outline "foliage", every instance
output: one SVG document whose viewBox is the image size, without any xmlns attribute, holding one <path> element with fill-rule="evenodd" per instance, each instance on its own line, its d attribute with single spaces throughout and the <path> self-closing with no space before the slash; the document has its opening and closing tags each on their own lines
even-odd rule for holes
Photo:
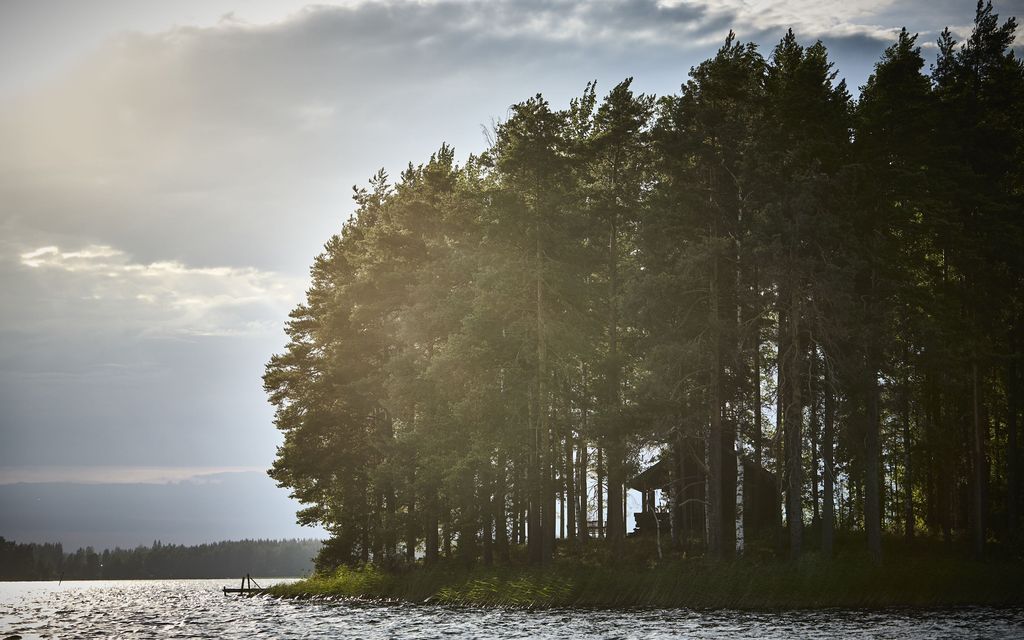
<svg viewBox="0 0 1024 640">
<path fill-rule="evenodd" d="M 817 554 L 809 554 L 796 564 L 778 560 L 748 558 L 712 563 L 700 558 L 670 557 L 649 566 L 642 563 L 613 568 L 603 563 L 558 558 L 549 569 L 516 566 L 467 568 L 459 564 L 442 564 L 388 573 L 370 566 L 359 568 L 342 567 L 331 574 L 271 587 L 271 596 L 326 599 L 400 600 L 464 606 L 539 607 L 673 607 L 751 609 L 838 608 L 874 608 L 894 606 L 952 606 L 965 604 L 1003 606 L 1020 606 L 1024 592 L 1024 577 L 1019 560 L 997 564 L 978 564 L 963 557 L 926 553 L 911 554 L 883 568 L 873 565 L 864 551 L 849 552 L 829 562 Z M 887 540 L 887 548 L 900 542 Z"/>
<path fill-rule="evenodd" d="M 584 559 L 589 536 L 608 537 L 612 562 L 624 558 L 624 492 L 641 459 L 656 451 L 670 466 L 660 507 L 670 513 L 664 548 L 723 560 L 744 553 L 747 538 L 798 561 L 807 550 L 832 555 L 837 533 L 862 532 L 872 561 L 882 562 L 884 533 L 972 540 L 979 559 L 993 540 L 1019 544 L 1021 491 L 1019 430 L 1024 306 L 1024 125 L 1024 67 L 1011 48 L 1017 25 L 979 2 L 972 37 L 960 47 L 946 30 L 930 77 L 915 36 L 902 30 L 854 101 L 820 41 L 805 47 L 790 30 L 767 56 L 730 33 L 717 55 L 694 68 L 677 96 L 638 96 L 626 79 L 600 100 L 593 82 L 563 110 L 538 95 L 512 106 L 487 152 L 458 164 L 448 145 L 392 181 L 382 170 L 354 194 L 357 211 L 313 262 L 308 299 L 291 313 L 287 348 L 267 364 L 264 382 L 285 439 L 270 474 L 305 504 L 299 521 L 324 525 L 333 535 L 317 561 L 320 571 L 374 564 L 392 569 L 423 562 L 551 564 L 561 553 Z M 761 487 L 749 495 L 743 479 L 748 468 Z M 785 510 L 784 530 L 772 515 Z"/>
</svg>

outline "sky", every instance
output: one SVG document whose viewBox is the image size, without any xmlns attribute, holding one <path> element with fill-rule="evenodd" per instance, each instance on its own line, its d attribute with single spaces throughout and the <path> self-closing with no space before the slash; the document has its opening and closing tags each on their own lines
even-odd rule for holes
<svg viewBox="0 0 1024 640">
<path fill-rule="evenodd" d="M 505 117 L 510 105 L 541 92 L 558 108 L 596 78 L 599 94 L 631 76 L 636 90 L 663 95 L 678 91 L 690 68 L 713 54 L 730 29 L 768 52 L 789 26 L 806 45 L 821 38 L 854 94 L 902 25 L 917 33 L 930 61 L 938 32 L 947 25 L 961 41 L 969 32 L 974 9 L 970 0 L 799 0 L 421 1 L 395 0 L 308 4 L 295 0 L 182 0 L 172 3 L 141 0 L 0 0 L 0 423 L 0 535 L 56 540 L 65 537 L 100 546 L 120 528 L 112 515 L 109 530 L 71 537 L 73 514 L 30 530 L 25 504 L 81 490 L 98 504 L 130 485 L 158 503 L 180 504 L 151 490 L 155 484 L 187 493 L 210 477 L 234 479 L 218 483 L 224 500 L 248 490 L 292 512 L 296 506 L 263 475 L 280 440 L 261 386 L 263 364 L 284 345 L 283 325 L 289 310 L 302 300 L 312 259 L 352 211 L 351 190 L 382 167 L 395 176 L 409 162 L 422 162 L 445 141 L 462 156 L 485 149 L 487 129 Z M 246 537 L 255 525 L 240 523 L 236 529 L 210 527 L 166 541 L 199 542 L 203 536 Z M 995 2 L 1000 17 L 1024 15 L 1022 0 Z M 138 542 L 151 542 L 166 523 L 152 517 L 149 528 L 138 526 Z M 296 526 L 279 535 L 320 535 Z"/>
</svg>

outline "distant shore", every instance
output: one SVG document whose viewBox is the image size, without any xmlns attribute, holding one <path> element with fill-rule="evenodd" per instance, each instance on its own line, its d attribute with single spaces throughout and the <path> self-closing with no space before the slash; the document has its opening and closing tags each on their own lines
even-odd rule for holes
<svg viewBox="0 0 1024 640">
<path fill-rule="evenodd" d="M 309 574 L 313 567 L 312 557 L 318 553 L 322 543 L 314 539 L 260 540 L 256 539 L 214 542 L 196 545 L 165 544 L 158 540 L 151 546 L 139 546 L 127 549 L 116 547 L 99 551 L 90 546 L 66 553 L 61 543 L 20 543 L 0 537 L 0 581 L 41 581 L 163 579 L 208 579 L 229 576 L 236 579 L 248 574 L 264 577 L 291 577 Z"/>
<path fill-rule="evenodd" d="M 700 559 L 679 560 L 652 567 L 590 565 L 566 560 L 545 568 L 518 566 L 494 567 L 466 567 L 443 563 L 433 567 L 415 566 L 398 571 L 387 571 L 371 566 L 357 569 L 343 568 L 330 575 L 317 575 L 292 583 L 273 586 L 267 593 L 279 597 L 390 600 L 457 605 L 538 608 L 575 607 L 615 608 L 782 609 L 980 606 L 1024 606 L 1024 564 L 1017 562 L 977 562 L 953 559 L 931 559 L 896 560 L 878 566 L 859 558 L 827 562 L 810 556 L 798 563 L 739 561 L 708 563 Z"/>
</svg>

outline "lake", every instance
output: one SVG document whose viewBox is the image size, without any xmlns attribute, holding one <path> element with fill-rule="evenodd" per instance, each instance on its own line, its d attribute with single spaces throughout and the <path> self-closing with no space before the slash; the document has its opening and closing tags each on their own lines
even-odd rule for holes
<svg viewBox="0 0 1024 640">
<path fill-rule="evenodd" d="M 1024 638 L 1024 609 L 975 608 L 927 610 L 753 612 L 684 610 L 600 611 L 583 610 L 513 611 L 421 605 L 306 601 L 281 601 L 266 597 L 224 596 L 220 591 L 221 585 L 237 586 L 237 579 L 211 580 L 96 581 L 82 582 L 0 582 L 0 640 L 16 633 L 25 638 L 131 637 L 136 638 L 498 638 L 683 638 L 706 639 L 739 638 L 816 638 L 834 640 L 861 638 Z"/>
</svg>

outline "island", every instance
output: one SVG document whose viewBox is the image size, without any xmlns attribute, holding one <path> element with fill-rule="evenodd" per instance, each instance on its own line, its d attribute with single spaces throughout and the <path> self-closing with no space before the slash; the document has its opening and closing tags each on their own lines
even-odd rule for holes
<svg viewBox="0 0 1024 640">
<path fill-rule="evenodd" d="M 266 365 L 264 381 L 283 440 L 270 475 L 304 505 L 297 518 L 329 531 L 311 579 L 270 589 L 279 596 L 388 598 L 473 605 L 778 608 L 985 604 L 1020 605 L 1023 600 L 1020 431 L 1024 333 L 1024 226 L 1020 113 L 1024 68 L 1013 47 L 1017 24 L 979 1 L 972 32 L 961 44 L 947 28 L 937 39 L 938 60 L 927 70 L 916 34 L 898 31 L 855 100 L 821 42 L 802 42 L 790 29 L 769 52 L 730 33 L 714 56 L 694 67 L 677 94 L 658 97 L 636 91 L 630 78 L 601 93 L 594 82 L 560 108 L 539 94 L 515 105 L 488 132 L 489 148 L 460 162 L 447 143 L 393 180 L 383 169 L 355 191 L 356 212 L 313 261 L 308 292 L 286 323 L 288 345 Z"/>
</svg>

